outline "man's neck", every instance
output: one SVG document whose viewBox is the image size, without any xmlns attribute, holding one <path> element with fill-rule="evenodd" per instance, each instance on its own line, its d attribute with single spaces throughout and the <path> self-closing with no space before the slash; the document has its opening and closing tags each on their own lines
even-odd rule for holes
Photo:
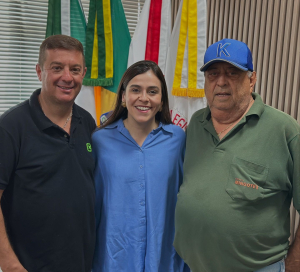
<svg viewBox="0 0 300 272">
<path fill-rule="evenodd" d="M 220 140 L 242 119 L 246 114 L 254 103 L 254 99 L 252 98 L 248 105 L 246 109 L 245 108 L 237 111 L 228 113 L 229 112 L 221 111 L 211 111 L 211 116 L 213 125 Z"/>
<path fill-rule="evenodd" d="M 215 108 L 211 109 L 211 116 L 213 120 L 219 124 L 228 124 L 236 122 L 242 119 L 242 118 L 249 110 L 253 104 L 254 102 L 254 100 L 251 96 L 251 98 L 247 104 L 242 106 L 238 109 L 234 109 L 229 111 L 216 109 Z"/>
<path fill-rule="evenodd" d="M 69 133 L 70 131 L 70 126 L 72 114 L 73 102 L 72 103 L 64 104 L 59 104 L 51 103 L 51 101 L 46 100 L 42 94 L 38 95 L 38 100 L 42 109 L 42 110 L 46 117 L 50 119 L 53 123 L 59 126 Z"/>
<path fill-rule="evenodd" d="M 146 123 L 142 125 L 141 124 L 137 124 L 132 120 L 129 119 L 131 118 L 128 118 L 123 121 L 124 125 L 129 132 L 130 134 L 140 147 L 143 143 L 147 137 L 150 132 L 154 129 L 158 127 L 158 122 L 154 121 L 149 124 Z"/>
</svg>

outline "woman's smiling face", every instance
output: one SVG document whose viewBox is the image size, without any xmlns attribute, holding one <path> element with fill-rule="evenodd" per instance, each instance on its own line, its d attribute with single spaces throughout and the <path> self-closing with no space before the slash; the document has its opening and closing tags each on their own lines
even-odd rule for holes
<svg viewBox="0 0 300 272">
<path fill-rule="evenodd" d="M 151 126 L 155 125 L 155 116 L 162 107 L 162 97 L 161 82 L 152 71 L 151 69 L 146 72 L 138 75 L 133 78 L 129 81 L 125 90 L 122 97 L 122 101 L 126 103 L 126 105 L 128 112 L 128 122 L 132 124 L 144 126 Z"/>
</svg>

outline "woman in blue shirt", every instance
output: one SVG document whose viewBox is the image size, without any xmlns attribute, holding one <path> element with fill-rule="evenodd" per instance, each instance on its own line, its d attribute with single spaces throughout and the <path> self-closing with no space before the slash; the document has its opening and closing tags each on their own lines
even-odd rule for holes
<svg viewBox="0 0 300 272">
<path fill-rule="evenodd" d="M 182 179 L 182 168 L 185 145 L 185 133 L 181 128 L 171 124 L 166 83 L 160 68 L 153 61 L 140 61 L 129 67 L 123 76 L 119 85 L 116 104 L 115 108 L 106 123 L 92 135 L 93 147 L 93 152 L 96 158 L 95 180 L 96 192 L 96 212 L 97 234 L 93 271 L 98 272 L 181 272 L 189 270 L 173 248 L 174 230 L 174 213 L 177 195 Z"/>
</svg>

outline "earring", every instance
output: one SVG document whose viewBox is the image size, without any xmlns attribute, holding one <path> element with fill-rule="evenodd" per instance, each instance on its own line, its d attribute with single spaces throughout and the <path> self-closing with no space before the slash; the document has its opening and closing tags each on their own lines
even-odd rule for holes
<svg viewBox="0 0 300 272">
<path fill-rule="evenodd" d="M 124 101 L 122 101 L 121 104 L 122 107 L 126 108 L 126 102 Z"/>
</svg>

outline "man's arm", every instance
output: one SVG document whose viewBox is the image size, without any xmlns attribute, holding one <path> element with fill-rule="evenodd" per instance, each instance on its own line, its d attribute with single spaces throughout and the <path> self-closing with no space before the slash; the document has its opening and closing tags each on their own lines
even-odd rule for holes
<svg viewBox="0 0 300 272">
<path fill-rule="evenodd" d="M 285 271 L 288 272 L 300 272 L 300 226 L 299 226 L 297 231 L 296 234 L 294 241 L 290 247 L 289 251 L 288 252 L 287 257 L 285 261 L 285 267 L 286 265 Z"/>
<path fill-rule="evenodd" d="M 0 268 L 1 268 L 3 272 L 27 272 L 27 270 L 22 266 L 14 252 L 10 244 L 6 231 L 1 206 L 0 207 Z M 2 195 L 4 190 L 0 190 L 0 204 L 1 202 Z"/>
<path fill-rule="evenodd" d="M 291 151 L 291 156 L 293 160 L 293 174 L 292 172 L 293 178 L 292 182 L 293 188 L 293 203 L 296 210 L 300 213 L 300 127 L 299 132 L 289 143 L 289 148 Z M 292 244 L 289 249 L 285 262 L 286 268 L 285 272 L 300 272 L 300 226 L 299 226 L 296 233 L 295 238 Z"/>
</svg>

